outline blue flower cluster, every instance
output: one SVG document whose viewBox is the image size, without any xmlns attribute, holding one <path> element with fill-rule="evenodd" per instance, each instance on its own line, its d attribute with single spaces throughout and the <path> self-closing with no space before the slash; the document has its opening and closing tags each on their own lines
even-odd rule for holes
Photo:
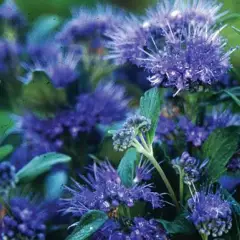
<svg viewBox="0 0 240 240">
<path fill-rule="evenodd" d="M 84 7 L 72 9 L 70 19 L 56 16 L 41 17 L 28 23 L 13 0 L 6 0 L 0 6 L 0 92 L 0 158 L 0 240 L 86 239 L 101 240 L 144 240 L 197 239 L 208 240 L 219 237 L 236 240 L 239 230 L 234 218 L 238 210 L 240 161 L 239 152 L 239 129 L 240 125 L 239 102 L 239 70 L 230 58 L 237 47 L 231 47 L 222 33 L 226 27 L 225 22 L 231 22 L 237 15 L 226 16 L 225 6 L 216 0 L 160 0 L 141 15 L 135 15 L 109 5 L 97 5 L 91 9 Z M 47 8 L 54 6 L 53 1 L 48 1 Z M 73 184 L 68 186 L 69 177 L 73 179 Z M 42 203 L 34 200 L 43 199 Z"/>
<path fill-rule="evenodd" d="M 200 165 L 200 161 L 195 158 L 190 156 L 188 152 L 183 152 L 180 158 L 173 159 L 172 162 L 173 167 L 176 169 L 179 174 L 180 174 L 181 171 L 183 171 L 184 177 L 184 181 L 185 183 L 190 185 L 199 180 L 201 175 L 203 174 L 204 167 L 206 166 L 207 162 L 208 161 L 203 161 Z"/>
<path fill-rule="evenodd" d="M 147 220 L 141 217 L 135 217 L 132 221 L 127 219 L 125 219 L 122 223 L 122 224 L 127 226 L 123 226 L 118 222 L 113 220 L 109 220 L 105 223 L 103 227 L 93 235 L 92 239 L 97 240 L 111 239 L 124 240 L 129 239 L 136 240 L 134 239 L 159 240 L 166 240 L 168 239 L 167 235 L 160 225 L 157 221 L 153 219 Z M 122 229 L 126 228 L 126 233 L 121 230 Z"/>
<path fill-rule="evenodd" d="M 200 86 L 205 86 L 212 85 L 222 79 L 231 66 L 229 62 L 229 56 L 235 49 L 225 52 L 224 47 L 227 41 L 218 35 L 224 27 L 217 29 L 211 28 L 218 18 L 224 14 L 219 13 L 221 6 L 215 3 L 211 4 L 205 1 L 189 1 L 185 4 L 180 1 L 176 1 L 172 6 L 167 0 L 152 9 L 149 9 L 143 20 L 133 17 L 126 19 L 122 25 L 117 27 L 107 35 L 113 40 L 108 45 L 110 52 L 110 57 L 121 63 L 128 61 L 145 68 L 150 74 L 149 80 L 155 85 L 157 84 L 166 87 L 172 87 L 177 89 L 177 93 L 186 89 L 199 89 Z"/>
<path fill-rule="evenodd" d="M 11 164 L 8 162 L 4 162 L 0 163 L 0 194 L 6 193 L 8 190 L 14 187 L 15 187 L 16 179 L 15 171 L 15 167 Z"/>
<path fill-rule="evenodd" d="M 202 191 L 196 193 L 192 198 L 188 200 L 188 205 L 190 209 L 191 213 L 189 217 L 196 227 L 200 233 L 208 236 L 210 235 L 214 237 L 222 236 L 222 235 L 230 230 L 232 226 L 232 212 L 231 207 L 229 202 L 223 199 L 220 192 L 214 193 L 210 191 L 206 192 L 207 191 Z"/>
<path fill-rule="evenodd" d="M 194 124 L 187 116 L 181 115 L 171 117 L 160 116 L 158 125 L 156 133 L 158 139 L 168 144 L 173 144 L 174 140 L 178 136 L 184 133 L 185 141 L 192 144 L 196 147 L 200 147 L 211 133 L 213 131 L 218 128 L 222 128 L 232 126 L 240 126 L 240 114 L 234 114 L 229 110 L 225 110 L 221 111 L 216 109 L 205 115 L 202 125 Z"/>
<path fill-rule="evenodd" d="M 149 131 L 151 127 L 151 120 L 146 118 L 146 117 L 138 115 L 134 115 L 136 116 L 129 117 L 123 125 L 123 128 L 117 131 L 113 134 L 113 141 L 114 149 L 117 151 L 123 151 L 132 146 L 133 142 L 137 138 L 138 134 L 142 134 L 145 133 Z"/>
<path fill-rule="evenodd" d="M 128 111 L 128 107 L 129 99 L 125 97 L 125 92 L 124 88 L 113 83 L 104 84 L 100 83 L 97 87 L 94 92 L 90 93 L 82 94 L 78 97 L 76 105 L 74 109 L 68 109 L 60 111 L 52 118 L 42 119 L 33 115 L 25 115 L 22 121 L 22 129 L 24 129 L 26 137 L 29 139 L 34 139 L 35 142 L 40 142 L 45 143 L 45 146 L 49 146 L 49 150 L 60 149 L 64 144 L 64 134 L 70 135 L 73 139 L 83 132 L 89 132 L 98 124 L 104 124 L 102 125 L 110 124 L 123 119 Z"/>
<path fill-rule="evenodd" d="M 24 239 L 28 240 L 32 239 L 41 240 L 45 240 L 45 235 L 46 227 L 45 223 L 46 219 L 46 215 L 43 211 L 40 206 L 32 203 L 27 199 L 22 197 L 16 197 L 10 200 L 9 207 L 9 211 L 11 212 L 3 217 L 3 226 L 1 234 L 2 239 L 7 239 L 11 240 L 18 239 Z"/>
<path fill-rule="evenodd" d="M 159 208 L 163 207 L 164 203 L 160 194 L 152 191 L 152 186 L 148 184 L 140 183 L 135 183 L 132 187 L 128 188 L 124 186 L 119 176 L 117 171 L 113 168 L 109 162 L 103 162 L 98 166 L 95 164 L 88 169 L 89 173 L 87 177 L 81 176 L 81 178 L 85 181 L 86 185 L 82 185 L 74 181 L 74 187 L 72 188 L 66 187 L 66 190 L 70 193 L 71 197 L 63 200 L 63 208 L 65 213 L 71 213 L 75 216 L 81 216 L 85 213 L 90 210 L 98 209 L 108 213 L 116 209 L 121 205 L 131 207 L 133 207 L 136 202 L 141 201 L 150 203 L 153 208 Z"/>
</svg>

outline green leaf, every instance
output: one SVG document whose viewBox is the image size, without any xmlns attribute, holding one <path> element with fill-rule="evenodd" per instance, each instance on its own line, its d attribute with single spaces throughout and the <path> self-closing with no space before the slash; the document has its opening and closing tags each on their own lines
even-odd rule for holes
<svg viewBox="0 0 240 240">
<path fill-rule="evenodd" d="M 140 114 L 150 119 L 151 121 L 152 126 L 149 132 L 148 131 L 149 141 L 150 145 L 152 143 L 154 138 L 157 125 L 160 113 L 160 109 L 162 100 L 160 94 L 160 90 L 156 87 L 151 89 L 146 92 L 145 93 L 143 97 L 141 97 L 140 102 Z"/>
<path fill-rule="evenodd" d="M 240 29 L 237 28 L 233 26 L 232 28 L 234 29 L 236 33 L 240 35 Z M 237 15 L 239 15 L 238 18 L 240 15 L 240 14 Z"/>
<path fill-rule="evenodd" d="M 49 15 L 47 16 L 40 16 L 34 23 L 32 27 L 30 32 L 28 34 L 28 42 L 31 42 L 31 44 L 39 44 L 44 41 L 46 41 L 47 38 L 51 37 L 56 29 L 61 23 L 61 19 L 59 16 L 55 15 Z"/>
<path fill-rule="evenodd" d="M 238 139 L 239 137 L 235 127 L 227 127 L 229 128 L 224 128 L 215 130 L 208 138 L 205 142 L 203 146 L 203 149 L 204 157 L 209 160 L 208 164 L 207 165 L 207 172 L 210 179 L 213 182 L 217 181 L 222 174 L 226 171 L 226 166 L 229 160 L 235 152 L 237 148 L 238 144 Z"/>
<path fill-rule="evenodd" d="M 52 84 L 49 78 L 44 71 L 36 71 L 32 73 L 32 79 L 28 84 L 24 86 L 23 91 L 23 105 L 36 113 L 38 113 L 41 115 L 50 115 L 54 113 L 61 106 L 66 105 L 67 100 L 66 99 L 66 94 L 64 90 L 64 89 L 59 88 L 55 88 Z"/>
<path fill-rule="evenodd" d="M 138 158 L 138 155 L 135 148 L 130 148 L 125 154 L 121 160 L 121 161 L 118 167 L 118 173 L 120 177 L 122 182 L 126 187 L 130 187 L 132 186 L 135 173 L 136 162 Z"/>
<path fill-rule="evenodd" d="M 229 91 L 225 90 L 223 91 L 232 98 L 239 107 L 240 107 L 240 99 L 238 99 L 238 97 L 234 94 Z"/>
<path fill-rule="evenodd" d="M 108 216 L 103 212 L 95 210 L 92 210 L 85 214 L 81 219 L 71 235 L 67 237 L 67 239 L 65 240 L 84 240 L 88 238 L 102 226 L 108 218 Z"/>
<path fill-rule="evenodd" d="M 236 20 L 239 19 L 240 19 L 240 14 L 236 13 L 230 13 L 232 14 L 227 14 L 225 17 L 221 18 L 220 17 L 219 23 L 221 24 L 225 23 L 225 24 Z"/>
<path fill-rule="evenodd" d="M 5 145 L 1 147 L 0 148 L 0 162 L 2 160 L 10 154 L 13 150 L 13 146 L 11 145 Z"/>
<path fill-rule="evenodd" d="M 195 228 L 194 228 L 193 224 L 186 219 L 186 215 L 184 212 L 176 217 L 174 221 L 172 221 L 172 222 L 161 219 L 158 219 L 158 221 L 162 224 L 164 228 L 167 232 L 167 233 L 172 234 L 191 234 L 195 232 Z"/>
<path fill-rule="evenodd" d="M 14 123 L 13 119 L 12 119 L 10 114 L 9 112 L 1 111 L 0 112 L 0 137 L 1 137 L 5 136 L 6 132 L 11 128 L 13 127 Z"/>
<path fill-rule="evenodd" d="M 47 171 L 54 165 L 60 163 L 65 163 L 70 161 L 72 159 L 68 156 L 63 154 L 52 152 L 51 153 L 43 154 L 39 156 L 35 157 L 26 165 L 21 169 L 20 169 L 18 173 L 16 174 L 19 181 L 29 181 L 35 178 L 41 174 Z"/>
<path fill-rule="evenodd" d="M 240 205 L 233 197 L 226 189 L 224 189 L 222 190 L 224 195 L 226 196 L 226 200 L 230 203 L 235 214 L 236 213 L 239 217 L 240 215 Z"/>
</svg>

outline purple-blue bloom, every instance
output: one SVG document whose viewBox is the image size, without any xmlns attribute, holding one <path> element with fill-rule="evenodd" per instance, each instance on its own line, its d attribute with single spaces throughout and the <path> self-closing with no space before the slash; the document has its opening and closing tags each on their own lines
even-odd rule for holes
<svg viewBox="0 0 240 240">
<path fill-rule="evenodd" d="M 194 146 L 198 147 L 202 145 L 203 143 L 207 138 L 209 134 L 209 132 L 203 125 L 202 127 L 194 125 L 187 117 L 183 116 L 179 118 L 179 122 L 178 124 L 179 128 L 183 131 L 186 137 L 187 142 L 191 142 Z"/>
<path fill-rule="evenodd" d="M 63 213 L 71 213 L 75 216 L 81 216 L 85 213 L 90 210 L 100 210 L 109 213 L 117 208 L 121 205 L 129 207 L 133 207 L 137 201 L 142 201 L 147 202 L 151 204 L 153 208 L 160 208 L 164 205 L 162 198 L 160 194 L 152 191 L 152 186 L 149 184 L 140 183 L 136 183 L 131 187 L 128 188 L 123 185 L 119 176 L 116 170 L 112 166 L 109 162 L 103 162 L 98 165 L 94 164 L 88 168 L 89 172 L 86 178 L 84 175 L 79 176 L 84 180 L 85 184 L 86 185 L 82 185 L 74 180 L 74 185 L 72 188 L 66 187 L 67 192 L 72 196 L 67 199 L 63 199 Z"/>
<path fill-rule="evenodd" d="M 98 123 L 103 124 L 108 124 L 112 123 L 116 121 L 120 121 L 124 119 L 128 111 L 128 106 L 129 100 L 126 96 L 125 88 L 124 87 L 113 82 L 107 82 L 109 83 L 100 82 L 93 93 L 81 94 L 77 99 L 76 111 L 79 118 L 83 117 L 88 116 L 94 124 Z"/>
<path fill-rule="evenodd" d="M 177 158 L 172 160 L 172 164 L 173 166 L 176 170 L 178 174 L 182 174 L 180 173 L 182 172 L 184 179 L 183 179 L 185 183 L 190 185 L 195 182 L 198 181 L 203 174 L 204 167 L 206 166 L 207 162 L 206 160 L 201 163 L 200 162 L 199 160 L 194 157 L 190 156 L 191 155 L 187 152 L 183 152 L 181 156 Z"/>
<path fill-rule="evenodd" d="M 232 172 L 240 171 L 240 157 L 238 156 L 236 156 L 232 158 L 229 162 L 227 166 L 228 170 Z"/>
<path fill-rule="evenodd" d="M 173 142 L 173 138 L 174 136 L 177 132 L 176 128 L 177 126 L 173 119 L 164 116 L 160 116 L 158 124 L 156 131 L 156 135 L 158 139 L 162 142 L 167 142 L 168 144 L 172 144 Z"/>
<path fill-rule="evenodd" d="M 0 21 L 4 22 L 15 28 L 17 29 L 15 30 L 19 30 L 26 25 L 26 20 L 24 16 L 19 10 L 13 0 L 5 0 L 5 2 L 1 5 L 0 6 Z"/>
<path fill-rule="evenodd" d="M 132 219 L 133 220 L 125 219 L 120 224 L 120 221 L 114 220 L 109 219 L 100 230 L 99 230 L 93 235 L 93 239 L 96 240 L 103 240 L 107 239 L 112 240 L 128 240 L 126 239 L 133 240 L 143 239 L 150 240 L 168 240 L 167 235 L 163 229 L 157 221 L 153 219 L 148 220 L 141 217 L 136 217 Z M 124 221 L 125 223 L 126 226 L 124 226 Z"/>
<path fill-rule="evenodd" d="M 14 166 L 10 163 L 8 162 L 1 162 L 0 165 L 0 195 L 8 192 L 10 189 L 15 187 L 16 179 L 16 170 Z"/>
<path fill-rule="evenodd" d="M 230 230 L 232 226 L 232 215 L 231 206 L 229 202 L 223 199 L 222 194 L 221 196 L 220 190 L 213 194 L 212 190 L 207 190 L 209 191 L 204 191 L 196 192 L 192 198 L 188 200 L 188 206 L 190 210 L 189 218 L 201 234 L 209 236 L 210 235 L 214 237 L 222 236 L 222 235 Z"/>
<path fill-rule="evenodd" d="M 69 46 L 69 45 L 76 48 L 79 43 L 86 41 L 90 41 L 90 48 L 97 49 L 103 47 L 105 36 L 106 31 L 110 30 L 115 26 L 120 24 L 121 14 L 110 6 L 103 6 L 99 5 L 94 9 L 83 8 L 79 9 L 74 9 L 72 12 L 72 19 L 66 23 L 62 30 L 58 33 L 57 38 L 60 42 Z"/>
<path fill-rule="evenodd" d="M 235 49 L 225 52 L 224 47 L 227 41 L 218 35 L 224 27 L 220 29 L 214 30 L 211 26 L 222 14 L 217 14 L 221 6 L 215 2 L 209 3 L 206 1 L 194 1 L 193 3 L 189 1 L 185 4 L 178 1 L 173 6 L 165 0 L 165 4 L 160 3 L 156 9 L 149 11 L 144 21 L 134 18 L 127 19 L 120 27 L 116 27 L 113 31 L 108 33 L 111 40 L 108 46 L 110 50 L 109 57 L 117 60 L 117 62 L 124 63 L 129 61 L 145 69 L 150 75 L 149 80 L 154 85 L 160 85 L 166 87 L 171 87 L 177 89 L 176 94 L 182 90 L 188 89 L 195 90 L 202 86 L 207 86 L 212 85 L 219 81 L 227 72 L 231 66 L 229 62 L 229 56 Z"/>
<path fill-rule="evenodd" d="M 55 87 L 66 87 L 70 83 L 76 80 L 79 75 L 77 70 L 77 66 L 80 60 L 81 56 L 79 52 L 71 51 L 70 50 L 64 53 L 60 48 L 53 47 L 49 52 L 48 48 L 44 49 L 43 50 L 44 46 L 38 48 L 34 47 L 30 48 L 30 57 L 32 58 L 33 64 L 26 64 L 25 66 L 28 71 L 25 82 L 29 82 L 32 78 L 33 72 L 38 71 L 44 71 L 48 76 Z M 48 51 L 47 54 L 44 53 Z"/>
<path fill-rule="evenodd" d="M 41 206 L 42 205 L 33 204 L 29 199 L 21 197 L 16 197 L 11 199 L 8 206 L 10 211 L 9 213 L 3 217 L 1 237 L 4 239 L 14 240 L 15 239 L 28 239 L 45 240 L 46 224 L 45 226 L 46 216 Z"/>
<path fill-rule="evenodd" d="M 48 118 L 40 118 L 31 114 L 28 114 L 23 117 L 22 128 L 27 139 L 34 139 L 34 141 L 50 147 L 53 152 L 59 149 L 64 145 L 64 140 L 68 141 L 66 137 L 74 139 L 82 132 L 90 132 L 98 124 L 107 125 L 124 119 L 128 111 L 128 106 L 129 100 L 125 96 L 125 91 L 123 87 L 110 82 L 105 84 L 101 83 L 98 85 L 94 92 L 81 94 L 77 99 L 76 106 L 71 109 L 67 109 L 57 112 L 54 117 Z"/>
<path fill-rule="evenodd" d="M 206 117 L 206 121 L 205 125 L 209 128 L 210 131 L 212 131 L 217 128 L 222 128 L 232 126 L 240 126 L 240 115 L 232 113 L 231 110 L 222 110 L 221 108 L 218 110 L 214 109 L 210 114 L 210 115 Z"/>
<path fill-rule="evenodd" d="M 162 20 L 168 21 L 172 28 L 177 28 L 189 24 L 189 23 L 203 25 L 207 24 L 211 25 L 215 24 L 217 20 L 218 20 L 227 13 L 227 11 L 219 13 L 223 4 L 218 2 L 217 0 L 207 1 L 209 0 L 191 0 L 181 1 L 177 0 L 172 3 L 168 0 L 165 0 L 160 2 L 155 6 L 147 11 L 147 16 L 146 21 L 152 24 L 163 26 L 167 23 Z"/>
</svg>

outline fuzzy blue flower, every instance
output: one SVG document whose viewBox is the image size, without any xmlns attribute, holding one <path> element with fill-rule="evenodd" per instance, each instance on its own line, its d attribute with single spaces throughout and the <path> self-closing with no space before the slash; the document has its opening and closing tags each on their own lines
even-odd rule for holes
<svg viewBox="0 0 240 240">
<path fill-rule="evenodd" d="M 16 181 L 16 170 L 14 166 L 11 163 L 7 162 L 3 162 L 1 163 L 0 164 L 0 195 L 8 192 L 10 189 L 15 187 Z"/>
<path fill-rule="evenodd" d="M 141 65 L 153 75 L 149 79 L 154 85 L 157 84 L 167 87 L 171 87 L 175 88 L 179 91 L 186 89 L 197 89 L 201 86 L 209 85 L 213 85 L 223 77 L 230 68 L 229 57 L 233 50 L 225 53 L 224 48 L 226 41 L 219 36 L 220 30 L 214 31 L 206 27 L 190 26 L 187 32 L 184 28 L 180 33 L 174 33 L 170 26 L 162 30 L 165 32 L 165 45 L 161 48 L 158 47 L 154 39 L 152 39 L 153 43 L 156 47 L 155 51 L 151 53 L 146 53 L 146 57 L 142 59 Z M 179 38 L 176 34 L 181 36 Z"/>
<path fill-rule="evenodd" d="M 40 205 L 36 205 L 32 203 L 29 199 L 21 197 L 16 197 L 11 199 L 9 203 L 9 213 L 3 217 L 3 223 L 1 235 L 3 239 L 13 240 L 18 239 L 24 239 L 28 240 L 32 239 L 41 240 L 45 240 L 45 235 L 46 227 L 45 223 L 46 219 L 46 215 L 43 211 Z"/>
<path fill-rule="evenodd" d="M 232 225 L 232 215 L 231 206 L 229 202 L 223 199 L 220 192 L 213 193 L 210 189 L 209 191 L 204 191 L 196 192 L 192 198 L 188 200 L 188 205 L 190 212 L 189 218 L 197 228 L 200 234 L 216 237 L 221 236 L 226 233 L 231 229 Z"/>
<path fill-rule="evenodd" d="M 0 55 L 0 73 L 10 73 L 8 72 L 13 71 L 17 68 L 16 67 L 18 60 L 18 49 L 15 43 L 13 43 L 3 39 L 0 39 L 0 46 L 1 50 Z"/>
<path fill-rule="evenodd" d="M 178 174 L 183 174 L 183 179 L 186 184 L 190 185 L 195 182 L 198 181 L 203 174 L 204 167 L 205 167 L 208 161 L 204 160 L 201 164 L 199 160 L 194 157 L 190 156 L 191 155 L 187 152 L 183 152 L 181 156 L 182 157 L 177 158 L 172 160 L 172 164 L 173 166 L 176 170 Z"/>
<path fill-rule="evenodd" d="M 198 147 L 202 145 L 203 143 L 207 138 L 209 134 L 209 131 L 204 127 L 197 126 L 192 123 L 187 117 L 183 116 L 181 117 L 180 117 L 178 125 L 179 127 L 184 133 L 186 137 L 187 142 L 191 142 L 194 146 Z"/>
<path fill-rule="evenodd" d="M 124 119 L 128 111 L 128 106 L 129 100 L 125 96 L 125 91 L 123 87 L 110 82 L 105 84 L 102 83 L 98 85 L 94 92 L 81 94 L 77 99 L 76 106 L 71 109 L 64 109 L 56 113 L 54 117 L 46 118 L 40 118 L 31 114 L 27 114 L 23 117 L 22 124 L 22 128 L 24 131 L 25 138 L 34 140 L 38 145 L 40 143 L 44 146 L 49 147 L 51 151 L 55 151 L 61 149 L 68 140 L 74 139 L 79 136 L 80 133 L 89 133 L 95 128 L 97 124 L 101 124 L 106 125 Z"/>
<path fill-rule="evenodd" d="M 109 82 L 107 83 L 101 82 L 96 88 L 94 92 L 85 94 L 81 94 L 77 99 L 76 111 L 79 118 L 87 116 L 94 122 L 94 124 L 98 123 L 103 124 L 109 124 L 116 121 L 120 121 L 124 119 L 128 111 L 128 106 L 129 100 L 126 96 L 125 88 L 124 87 L 113 82 Z"/>
<path fill-rule="evenodd" d="M 72 19 L 66 23 L 62 30 L 58 33 L 57 38 L 60 42 L 69 46 L 73 45 L 72 46 L 76 48 L 77 44 L 86 41 L 90 41 L 90 48 L 97 49 L 103 47 L 105 36 L 106 31 L 111 29 L 115 26 L 120 24 L 121 14 L 110 6 L 103 6 L 99 5 L 94 9 L 85 8 L 77 9 L 72 10 Z"/>
<path fill-rule="evenodd" d="M 29 49 L 32 58 L 33 64 L 25 64 L 25 68 L 26 68 L 28 72 L 26 77 L 25 82 L 29 82 L 32 78 L 33 72 L 38 71 L 44 71 L 48 76 L 55 87 L 66 87 L 70 83 L 76 80 L 79 75 L 77 70 L 77 66 L 81 57 L 81 56 L 78 52 L 72 51 L 63 52 L 59 47 L 57 52 L 55 46 L 49 50 L 47 54 L 44 53 L 49 49 L 43 49 L 43 47 L 38 49 L 33 47 L 34 48 Z"/>
<path fill-rule="evenodd" d="M 232 158 L 229 162 L 227 166 L 228 170 L 232 172 L 235 172 L 240 171 L 240 157 L 236 156 Z"/>
<path fill-rule="evenodd" d="M 217 128 L 222 128 L 232 126 L 240 126 L 240 115 L 235 113 L 235 114 L 230 111 L 232 110 L 224 110 L 220 108 L 221 109 L 214 109 L 206 118 L 206 126 L 212 131 Z"/>
<path fill-rule="evenodd" d="M 148 220 L 141 217 L 136 217 L 131 220 L 128 219 L 124 219 L 120 224 L 120 221 L 114 220 L 108 220 L 101 229 L 96 232 L 93 236 L 93 240 L 115 239 L 118 240 L 128 240 L 126 239 L 133 240 L 142 239 L 151 240 L 149 239 L 156 240 L 168 240 L 167 235 L 160 225 L 156 220 L 152 219 Z M 124 226 L 124 221 L 125 223 L 126 226 Z"/>
<path fill-rule="evenodd" d="M 5 2 L 1 5 L 0 6 L 0 21 L 1 21 L 8 24 L 12 27 L 16 28 L 16 30 L 19 30 L 26 25 L 26 20 L 24 16 L 19 10 L 13 0 L 5 0 Z"/>
<path fill-rule="evenodd" d="M 177 0 L 172 3 L 168 0 L 165 0 L 160 2 L 152 8 L 148 9 L 147 14 L 146 20 L 149 24 L 153 25 L 157 25 L 164 26 L 167 20 L 173 29 L 175 29 L 189 24 L 207 25 L 205 24 L 213 25 L 223 16 L 228 12 L 226 11 L 220 13 L 223 4 L 218 2 L 217 0 L 210 1 L 206 0 L 187 0 L 185 1 Z"/>
<path fill-rule="evenodd" d="M 173 138 L 175 134 L 176 136 L 176 129 L 177 125 L 176 124 L 172 118 L 169 118 L 164 116 L 160 116 L 157 127 L 156 132 L 157 139 L 158 139 L 162 142 L 168 142 L 166 143 L 171 144 L 173 143 Z"/>
<path fill-rule="evenodd" d="M 147 202 L 151 204 L 153 208 L 159 208 L 163 206 L 163 201 L 160 194 L 152 191 L 152 186 L 144 184 L 134 184 L 132 187 L 128 188 L 123 185 L 117 171 L 113 168 L 109 162 L 104 162 L 98 165 L 95 164 L 89 168 L 89 172 L 87 177 L 81 175 L 81 177 L 84 181 L 86 185 L 82 185 L 74 181 L 74 187 L 72 188 L 66 187 L 67 192 L 71 193 L 71 197 L 67 199 L 63 199 L 63 211 L 66 213 L 71 213 L 76 216 L 81 216 L 89 210 L 97 209 L 105 212 L 109 213 L 115 209 L 122 205 L 129 207 L 133 207 L 137 201 L 142 201 Z"/>
<path fill-rule="evenodd" d="M 141 61 L 137 60 L 142 57 L 144 53 L 140 49 L 144 48 L 147 42 L 146 35 L 148 36 L 148 30 L 146 30 L 141 26 L 141 22 L 137 17 L 132 16 L 129 18 L 127 18 L 122 21 L 121 25 L 116 27 L 112 30 L 107 32 L 107 35 L 110 40 L 105 44 L 109 51 L 109 55 L 105 58 L 109 59 L 113 59 L 117 64 L 123 64 L 127 62 L 130 62 L 134 64 L 140 65 Z"/>
<path fill-rule="evenodd" d="M 187 2 L 186 5 L 178 3 L 173 6 L 165 0 L 165 5 L 160 3 L 155 12 L 149 11 L 144 21 L 132 18 L 121 25 L 108 34 L 111 40 L 108 46 L 110 50 L 109 57 L 117 60 L 117 62 L 124 63 L 129 61 L 136 65 L 144 68 L 150 75 L 149 80 L 154 85 L 159 85 L 173 88 L 177 90 L 176 94 L 182 90 L 197 90 L 203 86 L 209 86 L 214 84 L 224 77 L 231 66 L 229 62 L 229 56 L 235 49 L 225 52 L 224 48 L 227 41 L 218 35 L 224 27 L 220 29 L 214 30 L 211 26 L 214 21 L 220 17 L 217 13 L 221 6 L 215 2 L 211 4 L 207 2 Z M 203 23 L 199 21 L 202 17 Z M 213 15 L 207 14 L 210 11 Z M 206 16 L 205 21 L 202 15 Z M 211 18 L 211 21 L 206 18 Z"/>
</svg>

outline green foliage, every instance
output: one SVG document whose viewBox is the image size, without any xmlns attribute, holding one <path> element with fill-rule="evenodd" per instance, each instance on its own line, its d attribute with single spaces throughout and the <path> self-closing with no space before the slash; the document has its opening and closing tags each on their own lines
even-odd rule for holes
<svg viewBox="0 0 240 240">
<path fill-rule="evenodd" d="M 240 99 L 233 93 L 227 90 L 224 90 L 224 92 L 232 98 L 236 104 L 240 107 Z"/>
<path fill-rule="evenodd" d="M 66 163 L 70 161 L 72 159 L 68 156 L 63 154 L 52 152 L 51 153 L 43 154 L 39 156 L 35 157 L 26 165 L 21 169 L 19 171 L 16 175 L 19 182 L 25 182 L 33 180 L 35 178 L 41 174 L 51 169 L 52 166 L 59 163 Z"/>
<path fill-rule="evenodd" d="M 162 219 L 158 220 L 163 226 L 167 233 L 172 234 L 191 234 L 195 232 L 195 229 L 191 222 L 190 222 L 186 219 L 186 215 L 184 212 L 176 217 L 174 221 L 170 222 Z"/>
<path fill-rule="evenodd" d="M 36 113 L 40 114 L 41 115 L 50 114 L 50 115 L 54 113 L 59 107 L 66 104 L 66 95 L 64 89 L 56 88 L 54 87 L 49 79 L 49 78 L 44 72 L 40 71 L 35 71 L 32 75 L 32 79 L 28 84 L 24 86 L 23 91 L 23 105 Z"/>
<path fill-rule="evenodd" d="M 39 44 L 41 43 L 52 36 L 57 27 L 61 24 L 62 20 L 59 16 L 55 15 L 50 15 L 48 16 L 42 16 L 40 17 L 35 21 L 31 30 L 28 34 L 28 41 L 32 43 L 30 44 Z"/>
<path fill-rule="evenodd" d="M 11 145 L 5 145 L 1 147 L 0 148 L 0 162 L 2 160 L 10 154 L 13 150 L 13 146 Z"/>
<path fill-rule="evenodd" d="M 0 111 L 0 137 L 1 139 L 12 126 L 13 128 L 14 122 L 11 118 L 9 113 L 4 111 Z"/>
<path fill-rule="evenodd" d="M 108 218 L 108 216 L 103 212 L 95 210 L 91 210 L 93 211 L 90 211 L 83 216 L 76 227 L 73 232 L 66 240 L 84 240 L 91 236 L 94 233 L 103 225 Z"/>
<path fill-rule="evenodd" d="M 208 138 L 205 143 L 204 142 L 203 149 L 204 157 L 209 160 L 208 164 L 207 165 L 207 173 L 211 181 L 213 182 L 217 181 L 222 174 L 226 171 L 226 165 L 230 159 L 237 149 L 239 137 L 238 132 L 237 132 L 235 127 L 227 127 L 229 128 L 224 128 L 215 130 Z"/>
<path fill-rule="evenodd" d="M 227 190 L 223 189 L 223 194 L 225 195 L 226 199 L 227 200 L 228 200 L 231 205 L 234 212 L 236 214 L 239 216 L 240 216 L 240 205 Z"/>
<path fill-rule="evenodd" d="M 121 161 L 118 167 L 118 173 L 120 177 L 123 184 L 127 187 L 128 187 L 132 186 L 133 182 L 134 174 L 135 176 L 135 171 L 136 163 L 138 159 L 138 155 L 135 148 L 130 148 L 125 154 L 121 160 Z"/>
<path fill-rule="evenodd" d="M 146 92 L 145 93 L 143 97 L 141 97 L 140 102 L 140 114 L 150 119 L 151 121 L 151 128 L 149 132 L 148 133 L 148 139 L 150 144 L 152 143 L 154 138 L 157 125 L 160 113 L 160 109 L 162 101 L 160 91 L 157 87 L 151 89 Z"/>
</svg>

